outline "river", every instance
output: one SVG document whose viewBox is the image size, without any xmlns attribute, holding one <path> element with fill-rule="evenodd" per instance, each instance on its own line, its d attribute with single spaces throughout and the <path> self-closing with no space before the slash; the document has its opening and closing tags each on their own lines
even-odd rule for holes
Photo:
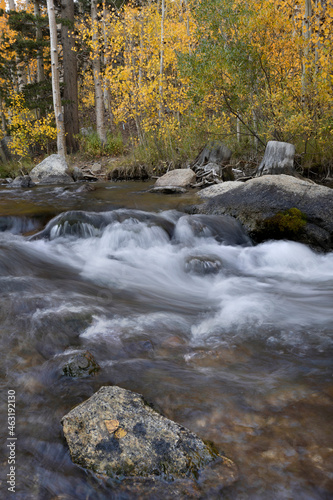
<svg viewBox="0 0 333 500">
<path fill-rule="evenodd" d="M 75 187 L 39 187 L 25 190 L 0 187 L 0 217 L 1 441 L 1 498 L 14 498 L 7 488 L 8 458 L 7 391 L 16 391 L 16 499 L 106 499 L 163 498 L 163 488 L 155 495 L 98 477 L 72 464 L 60 420 L 71 408 L 89 397 L 103 385 L 114 384 L 142 394 L 164 414 L 214 444 L 239 466 L 239 480 L 222 494 L 213 489 L 205 492 L 203 498 L 270 500 L 284 499 L 311 500 L 333 498 L 333 391 L 332 368 L 333 336 L 333 254 L 316 254 L 304 245 L 286 241 L 267 242 L 254 247 L 237 227 L 214 217 L 188 216 L 182 212 L 184 206 L 193 202 L 191 195 L 159 195 L 146 192 L 149 183 L 99 183 L 94 192 L 78 193 Z M 61 371 L 67 354 L 80 349 L 91 351 L 102 369 L 95 377 L 79 379 L 64 376 Z"/>
</svg>

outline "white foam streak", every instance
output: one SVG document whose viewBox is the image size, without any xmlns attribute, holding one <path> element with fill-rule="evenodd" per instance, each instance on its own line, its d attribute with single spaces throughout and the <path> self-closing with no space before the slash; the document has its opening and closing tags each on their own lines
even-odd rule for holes
<svg viewBox="0 0 333 500">
<path fill-rule="evenodd" d="M 84 238 L 58 238 L 49 242 L 42 241 L 30 242 L 29 245 L 48 255 L 50 259 L 64 262 L 79 272 L 83 278 L 108 288 L 113 292 L 121 290 L 131 294 L 132 299 L 157 309 L 191 316 L 191 320 L 187 327 L 195 343 L 212 338 L 224 338 L 228 336 L 251 336 L 273 328 L 289 331 L 314 329 L 332 337 L 333 275 L 333 254 L 321 255 L 315 253 L 305 246 L 294 242 L 269 242 L 253 247 L 229 246 L 220 244 L 211 237 L 196 237 L 188 224 L 178 223 L 176 238 L 172 240 L 163 228 L 130 218 L 122 222 L 114 222 L 101 231 L 101 235 L 91 234 Z M 220 262 L 221 266 L 210 274 L 189 271 L 187 264 L 192 259 Z M 106 329 L 99 323 L 98 328 L 94 323 L 83 335 L 93 336 Z M 132 319 L 126 328 L 136 329 Z"/>
</svg>

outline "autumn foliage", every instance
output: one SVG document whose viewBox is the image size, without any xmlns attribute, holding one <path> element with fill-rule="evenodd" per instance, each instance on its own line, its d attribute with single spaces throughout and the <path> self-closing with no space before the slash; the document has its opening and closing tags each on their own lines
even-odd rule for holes
<svg viewBox="0 0 333 500">
<path fill-rule="evenodd" d="M 146 161 L 170 160 L 175 165 L 194 155 L 208 138 L 220 138 L 238 152 L 261 151 L 270 139 L 294 143 L 304 167 L 317 163 L 330 166 L 332 158 L 331 146 L 333 132 L 332 101 L 333 3 L 328 1 L 308 0 L 287 2 L 283 0 L 162 0 L 134 4 L 127 2 L 122 5 L 102 3 L 98 5 L 98 22 L 92 22 L 89 11 L 77 14 L 73 33 L 76 38 L 76 50 L 79 67 L 79 108 L 84 126 L 91 126 L 94 119 L 95 101 L 93 61 L 100 57 L 100 79 L 103 90 L 104 118 L 109 132 L 126 136 L 130 146 L 147 152 Z M 14 138 L 19 128 L 19 116 L 32 131 L 38 125 L 50 142 L 54 137 L 50 131 L 50 109 L 42 117 L 24 112 L 16 69 L 10 69 L 10 61 L 15 60 L 14 41 L 17 35 L 8 26 L 8 14 L 3 10 L 0 19 L 0 33 L 6 44 L 1 51 L 0 91 L 3 120 L 11 128 Z M 36 63 L 31 59 L 26 79 L 31 83 L 36 80 Z M 41 140 L 31 133 L 28 142 Z M 46 60 L 46 73 L 49 78 L 49 67 Z"/>
</svg>

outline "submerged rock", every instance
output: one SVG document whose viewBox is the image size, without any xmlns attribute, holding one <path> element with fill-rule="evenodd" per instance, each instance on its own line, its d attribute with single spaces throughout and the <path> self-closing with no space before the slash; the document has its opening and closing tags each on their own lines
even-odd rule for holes
<svg viewBox="0 0 333 500">
<path fill-rule="evenodd" d="M 219 462 L 219 477 L 224 477 L 224 482 L 220 485 L 232 483 L 237 477 L 237 469 L 232 461 L 222 456 L 211 446 L 206 444 L 189 430 L 159 414 L 149 406 L 141 395 L 116 386 L 111 387 L 103 387 L 89 399 L 72 410 L 62 419 L 63 430 L 68 444 L 73 462 L 95 472 L 113 477 L 136 477 L 153 478 L 159 476 L 164 479 L 171 480 L 182 478 L 196 478 L 203 467 Z"/>
<path fill-rule="evenodd" d="M 217 274 L 221 271 L 222 267 L 222 263 L 219 259 L 215 259 L 208 257 L 191 257 L 186 260 L 185 266 L 185 271 L 189 273 L 200 275 Z"/>
<path fill-rule="evenodd" d="M 63 368 L 63 374 L 67 376 L 76 378 L 81 377 L 87 377 L 96 373 L 100 370 L 100 367 L 90 352 L 86 351 L 87 352 L 79 352 L 72 355 Z"/>
<path fill-rule="evenodd" d="M 53 154 L 45 159 L 30 171 L 30 176 L 33 182 L 41 184 L 63 184 L 74 183 L 73 178 L 69 174 L 68 167 L 65 158 L 57 154 Z"/>
<path fill-rule="evenodd" d="M 299 225 L 299 229 L 287 238 L 307 244 L 314 248 L 328 251 L 333 249 L 333 189 L 321 186 L 287 175 L 280 175 L 265 175 L 238 185 L 234 188 L 212 198 L 203 205 L 196 206 L 194 211 L 198 213 L 211 214 L 228 214 L 240 220 L 252 238 L 256 241 L 263 241 L 268 238 L 279 239 L 286 237 L 285 231 L 277 231 L 273 234 L 273 228 L 268 225 L 278 213 L 287 214 L 290 209 L 298 209 L 307 222 L 303 225 Z"/>
<path fill-rule="evenodd" d="M 190 169 L 177 169 L 170 171 L 165 174 L 157 180 L 154 187 L 171 187 L 169 186 L 184 188 L 188 187 L 191 184 L 195 182 L 196 178 L 196 174 Z"/>
</svg>

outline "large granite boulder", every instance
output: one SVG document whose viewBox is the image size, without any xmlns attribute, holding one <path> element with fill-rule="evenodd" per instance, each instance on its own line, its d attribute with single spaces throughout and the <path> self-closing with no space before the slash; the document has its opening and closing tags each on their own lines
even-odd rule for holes
<svg viewBox="0 0 333 500">
<path fill-rule="evenodd" d="M 256 241 L 261 241 L 272 238 L 292 239 L 307 244 L 316 249 L 328 251 L 333 249 L 333 189 L 315 184 L 287 175 L 267 175 L 250 180 L 244 183 L 240 183 L 233 189 L 228 189 L 223 193 L 208 200 L 205 204 L 196 206 L 193 212 L 198 213 L 221 215 L 225 214 L 233 216 L 240 220 L 251 237 Z M 289 210 L 297 208 L 300 212 L 291 211 Z"/>
<path fill-rule="evenodd" d="M 116 386 L 102 388 L 90 398 L 70 411 L 62 420 L 63 428 L 73 462 L 97 473 L 112 477 L 153 478 L 159 477 L 170 481 L 183 478 L 196 478 L 202 469 L 209 465 L 214 469 L 216 462 L 220 463 L 219 482 L 223 485 L 232 483 L 237 477 L 237 469 L 232 461 L 222 456 L 210 445 L 206 444 L 189 430 L 162 416 L 150 407 L 141 395 Z"/>
<path fill-rule="evenodd" d="M 170 171 L 165 174 L 156 181 L 155 187 L 168 187 L 172 186 L 176 187 L 185 188 L 189 186 L 196 181 L 196 174 L 190 169 L 176 169 L 171 171 Z"/>
<path fill-rule="evenodd" d="M 45 159 L 30 171 L 30 176 L 33 182 L 40 184 L 65 184 L 74 183 L 73 178 L 69 175 L 68 166 L 65 158 L 57 154 L 53 154 Z"/>
<path fill-rule="evenodd" d="M 240 181 L 227 181 L 222 183 L 213 185 L 203 189 L 198 192 L 198 194 L 201 198 L 205 199 L 209 199 L 241 186 L 244 183 Z"/>
</svg>

